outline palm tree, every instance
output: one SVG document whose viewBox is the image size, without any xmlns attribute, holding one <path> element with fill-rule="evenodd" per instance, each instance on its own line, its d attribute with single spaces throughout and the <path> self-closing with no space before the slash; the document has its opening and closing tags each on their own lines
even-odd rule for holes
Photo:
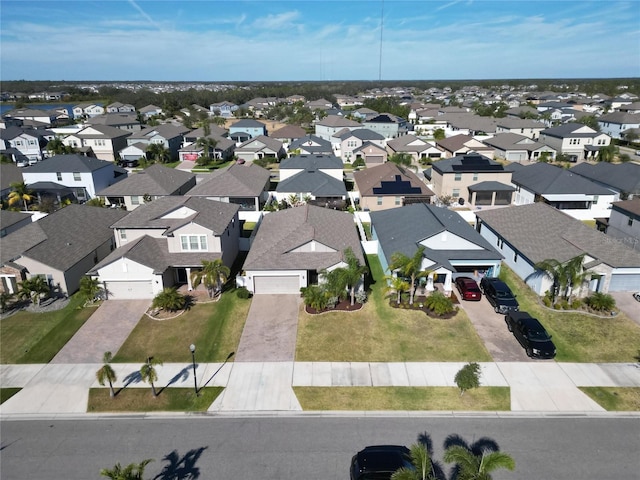
<svg viewBox="0 0 640 480">
<path fill-rule="evenodd" d="M 346 287 L 348 287 L 350 292 L 350 304 L 353 306 L 355 302 L 355 294 L 356 286 L 361 282 L 364 275 L 368 272 L 368 268 L 360 263 L 358 259 L 355 255 L 351 247 L 348 247 L 344 252 L 344 260 L 348 266 L 338 269 L 340 278 L 344 281 Z"/>
<path fill-rule="evenodd" d="M 318 311 L 324 310 L 327 307 L 328 301 L 327 291 L 318 285 L 313 284 L 306 287 L 301 288 L 304 304 Z"/>
<path fill-rule="evenodd" d="M 76 153 L 76 149 L 72 146 L 68 146 L 64 144 L 60 138 L 54 138 L 47 143 L 45 149 L 52 155 L 65 154 L 69 154 Z"/>
<path fill-rule="evenodd" d="M 87 302 L 91 302 L 95 299 L 102 289 L 100 285 L 98 278 L 86 276 L 81 278 L 79 286 L 79 293 Z"/>
<path fill-rule="evenodd" d="M 227 281 L 230 274 L 230 269 L 225 265 L 221 259 L 217 259 L 212 261 L 202 260 L 202 269 L 191 272 L 191 280 L 194 288 L 196 288 L 202 283 L 207 288 L 210 298 L 213 298 L 215 294 L 221 291 L 222 285 Z"/>
<path fill-rule="evenodd" d="M 461 445 L 453 445 L 446 449 L 443 459 L 448 463 L 456 463 L 460 474 L 456 477 L 460 480 L 491 480 L 491 472 L 500 469 L 507 469 L 511 471 L 515 470 L 515 461 L 510 455 L 497 451 L 488 453 L 484 450 L 474 453 L 471 449 Z"/>
<path fill-rule="evenodd" d="M 416 285 L 416 281 L 418 278 L 428 276 L 430 272 L 426 270 L 421 270 L 423 255 L 425 248 L 424 246 L 420 246 L 412 257 L 409 257 L 401 252 L 394 253 L 391 257 L 391 263 L 389 266 L 389 271 L 395 271 L 402 276 L 406 278 L 410 278 L 410 298 L 409 305 L 413 304 Z"/>
<path fill-rule="evenodd" d="M 413 467 L 414 468 L 402 467 L 392 474 L 391 480 L 430 480 L 435 478 L 432 463 L 428 449 L 423 443 L 415 443 L 410 448 L 409 458 Z"/>
<path fill-rule="evenodd" d="M 24 206 L 24 210 L 28 209 L 27 203 L 33 201 L 35 197 L 32 192 L 24 182 L 16 182 L 9 184 L 12 190 L 8 196 L 8 204 L 11 206 L 22 201 Z"/>
<path fill-rule="evenodd" d="M 109 350 L 103 354 L 103 366 L 96 372 L 96 376 L 98 383 L 102 386 L 104 386 L 105 382 L 108 382 L 110 390 L 110 397 L 114 399 L 115 395 L 113 384 L 117 379 L 116 373 L 113 369 L 110 364 L 112 360 L 112 354 Z"/>
<path fill-rule="evenodd" d="M 582 284 L 591 273 L 583 270 L 584 253 L 564 263 L 554 259 L 547 259 L 537 263 L 535 267 L 540 270 L 549 278 L 553 281 L 552 291 L 553 303 L 558 295 L 561 294 L 568 300 L 575 289 L 579 290 Z"/>
<path fill-rule="evenodd" d="M 396 293 L 396 303 L 399 305 L 401 302 L 401 293 L 410 290 L 410 283 L 403 279 L 403 278 L 391 275 L 389 275 L 384 278 L 388 281 L 387 293 Z"/>
<path fill-rule="evenodd" d="M 164 289 L 153 298 L 152 305 L 153 308 L 162 309 L 169 311 L 175 311 L 180 310 L 186 306 L 186 297 L 174 287 Z"/>
<path fill-rule="evenodd" d="M 168 149 L 161 143 L 152 143 L 147 146 L 146 151 L 148 157 L 153 161 L 161 163 L 166 163 L 170 161 L 171 155 Z"/>
<path fill-rule="evenodd" d="M 41 295 L 49 293 L 50 287 L 46 279 L 41 276 L 35 276 L 24 280 L 20 285 L 20 288 L 18 292 L 18 297 L 22 299 L 28 299 L 35 305 L 39 305 L 40 301 Z"/>
<path fill-rule="evenodd" d="M 100 474 L 113 480 L 143 480 L 144 470 L 147 464 L 154 460 L 151 459 L 146 459 L 139 463 L 132 463 L 123 468 L 119 462 L 111 469 L 101 469 Z"/>
<path fill-rule="evenodd" d="M 99 197 L 95 197 L 85 202 L 85 205 L 90 206 L 101 207 L 101 208 L 105 207 L 105 202 L 103 198 Z"/>
<path fill-rule="evenodd" d="M 212 138 L 208 137 L 201 137 L 195 142 L 199 146 L 203 146 L 204 150 L 203 156 L 210 160 L 213 152 L 214 161 L 216 157 L 215 152 L 215 148 L 217 145 L 218 141 Z"/>
<path fill-rule="evenodd" d="M 141 377 L 142 381 L 151 385 L 153 397 L 157 397 L 157 393 L 154 382 L 158 381 L 158 376 L 154 365 L 162 365 L 162 362 L 158 360 L 153 357 L 148 357 L 146 363 L 141 367 L 140 372 Z"/>
</svg>

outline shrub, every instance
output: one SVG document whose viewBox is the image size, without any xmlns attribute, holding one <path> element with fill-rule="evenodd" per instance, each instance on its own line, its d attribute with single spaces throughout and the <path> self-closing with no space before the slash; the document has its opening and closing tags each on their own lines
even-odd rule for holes
<svg viewBox="0 0 640 480">
<path fill-rule="evenodd" d="M 570 305 L 571 309 L 575 310 L 579 310 L 582 307 L 583 303 L 581 299 L 574 299 L 571 303 Z"/>
<path fill-rule="evenodd" d="M 549 297 L 545 296 L 542 300 L 544 305 L 549 308 L 551 308 L 552 304 L 552 300 Z"/>
<path fill-rule="evenodd" d="M 450 298 L 446 296 L 441 293 L 436 291 L 427 297 L 424 302 L 425 306 L 435 313 L 437 315 L 443 315 L 454 311 L 454 307 L 452 302 Z"/>
<path fill-rule="evenodd" d="M 247 299 L 251 297 L 251 293 L 249 291 L 246 287 L 240 287 L 242 288 L 238 288 L 236 294 L 238 298 L 243 299 Z"/>
<path fill-rule="evenodd" d="M 597 311 L 610 311 L 614 309 L 616 305 L 615 299 L 611 295 L 598 292 L 596 292 L 586 299 L 587 305 L 591 308 Z"/>
<path fill-rule="evenodd" d="M 154 308 L 158 308 L 170 311 L 175 311 L 180 310 L 186 306 L 186 297 L 182 294 L 174 287 L 170 288 L 166 288 L 153 299 L 152 306 Z"/>
<path fill-rule="evenodd" d="M 569 309 L 569 304 L 567 300 L 563 299 L 557 301 L 554 308 L 559 309 L 565 310 Z"/>
<path fill-rule="evenodd" d="M 360 290 L 355 293 L 355 299 L 357 303 L 364 304 L 367 300 L 367 295 L 366 291 L 362 290 Z"/>
<path fill-rule="evenodd" d="M 456 373 L 454 380 L 461 392 L 461 397 L 466 390 L 479 387 L 480 385 L 480 365 L 474 362 L 473 363 L 469 363 Z"/>
</svg>

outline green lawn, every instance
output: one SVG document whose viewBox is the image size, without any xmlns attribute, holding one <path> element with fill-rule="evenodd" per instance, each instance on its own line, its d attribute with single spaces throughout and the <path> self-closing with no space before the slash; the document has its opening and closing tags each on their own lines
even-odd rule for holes
<svg viewBox="0 0 640 480">
<path fill-rule="evenodd" d="M 196 345 L 196 360 L 203 362 L 223 362 L 230 353 L 236 351 L 248 312 L 251 300 L 238 299 L 234 289 L 224 293 L 218 302 L 197 304 L 188 311 L 173 319 L 161 321 L 153 320 L 145 315 L 140 321 L 115 356 L 113 362 L 144 362 L 148 356 L 153 356 L 164 362 L 191 362 L 191 354 L 189 347 L 192 343 Z"/>
<path fill-rule="evenodd" d="M 580 387 L 580 389 L 592 399 L 608 411 L 640 411 L 640 387 Z"/>
<path fill-rule="evenodd" d="M 377 256 L 368 256 L 368 263 L 374 279 L 368 301 L 361 310 L 354 312 L 333 312 L 316 315 L 308 315 L 302 306 L 299 318 L 296 354 L 296 361 L 356 361 L 384 362 L 409 361 L 491 361 L 491 358 L 462 308 L 454 318 L 444 320 L 431 318 L 423 312 L 391 308 L 384 296 L 384 274 Z"/>
<path fill-rule="evenodd" d="M 552 310 L 543 307 L 538 300 L 537 296 L 516 274 L 503 264 L 501 268 L 501 277 L 512 289 L 517 296 L 521 311 L 527 311 L 533 316 L 539 319 L 552 336 L 557 349 L 556 360 L 562 362 L 633 362 L 640 344 L 640 327 L 622 313 L 614 317 L 601 318 L 577 313 Z"/>
<path fill-rule="evenodd" d="M 172 388 L 158 389 L 158 397 L 153 397 L 150 388 L 130 388 L 121 390 L 111 399 L 108 388 L 98 388 L 90 389 L 87 411 L 88 413 L 105 412 L 140 412 L 163 411 L 206 411 L 213 402 L 224 389 L 220 387 L 207 387 L 199 390 L 199 396 L 195 395 L 194 390 L 190 388 Z"/>
<path fill-rule="evenodd" d="M 82 303 L 78 295 L 74 295 L 67 306 L 63 309 L 57 311 L 42 313 L 37 313 L 22 311 L 2 320 L 0 324 L 0 363 L 4 364 L 27 363 L 48 363 L 95 311 L 95 308 L 79 308 Z"/>
<path fill-rule="evenodd" d="M 0 388 L 0 404 L 4 403 L 7 400 L 17 393 L 22 389 L 20 388 Z"/>
<path fill-rule="evenodd" d="M 510 411 L 510 389 L 506 387 L 481 387 L 467 391 L 461 397 L 459 389 L 452 387 L 295 387 L 294 389 L 303 410 L 361 410 L 365 411 L 390 410 L 489 411 Z"/>
</svg>

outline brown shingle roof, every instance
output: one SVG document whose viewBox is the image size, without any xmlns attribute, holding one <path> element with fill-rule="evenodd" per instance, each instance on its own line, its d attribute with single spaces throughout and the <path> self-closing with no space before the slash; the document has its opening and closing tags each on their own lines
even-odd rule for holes
<svg viewBox="0 0 640 480">
<path fill-rule="evenodd" d="M 420 179 L 415 173 L 410 170 L 402 168 L 391 162 L 386 163 L 354 172 L 354 179 L 361 196 L 370 196 L 374 195 L 373 190 L 374 187 L 380 187 L 382 181 L 395 181 L 397 175 L 402 180 L 410 182 L 411 187 L 420 188 L 420 193 L 413 195 L 424 196 L 434 194 Z M 391 195 L 397 196 L 399 194 L 394 192 Z M 385 194 L 375 194 L 379 196 Z"/>
</svg>

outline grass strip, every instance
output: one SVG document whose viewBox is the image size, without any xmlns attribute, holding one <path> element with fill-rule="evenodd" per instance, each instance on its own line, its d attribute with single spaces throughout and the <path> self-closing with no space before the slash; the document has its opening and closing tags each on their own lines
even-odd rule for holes
<svg viewBox="0 0 640 480">
<path fill-rule="evenodd" d="M 158 389 L 159 393 L 157 397 L 153 397 L 150 388 L 127 388 L 117 391 L 116 396 L 111 398 L 108 388 L 90 388 L 87 413 L 102 412 L 144 412 L 167 411 L 182 411 L 187 412 L 206 411 L 222 391 L 223 387 L 210 387 L 202 388 L 199 392 L 199 396 L 196 396 L 194 390 L 190 388 L 170 388 Z"/>
<path fill-rule="evenodd" d="M 640 411 L 640 387 L 579 387 L 581 391 L 587 395 L 601 406 L 608 411 Z"/>
<path fill-rule="evenodd" d="M 4 403 L 7 400 L 17 393 L 22 389 L 20 388 L 0 388 L 0 404 Z"/>
</svg>

